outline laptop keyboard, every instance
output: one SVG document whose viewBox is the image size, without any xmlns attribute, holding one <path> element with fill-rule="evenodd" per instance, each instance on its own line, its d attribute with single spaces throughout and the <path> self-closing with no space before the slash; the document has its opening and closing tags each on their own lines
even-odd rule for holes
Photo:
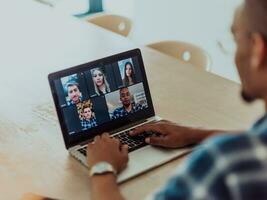
<svg viewBox="0 0 267 200">
<path fill-rule="evenodd" d="M 153 132 L 145 132 L 140 134 L 136 136 L 130 136 L 129 133 L 130 130 L 128 130 L 120 133 L 114 136 L 111 137 L 113 137 L 120 140 L 121 144 L 127 144 L 129 148 L 128 149 L 129 152 L 131 152 L 147 145 L 147 143 L 145 143 L 145 139 L 146 137 L 158 135 L 157 133 Z M 78 150 L 81 153 L 86 156 L 87 156 L 87 146 L 84 147 Z"/>
</svg>

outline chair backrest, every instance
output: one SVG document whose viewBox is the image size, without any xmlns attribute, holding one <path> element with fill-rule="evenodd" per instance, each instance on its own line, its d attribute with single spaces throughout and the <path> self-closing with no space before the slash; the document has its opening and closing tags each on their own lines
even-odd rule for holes
<svg viewBox="0 0 267 200">
<path fill-rule="evenodd" d="M 147 45 L 149 47 L 159 51 L 163 53 L 176 58 L 183 61 L 188 62 L 195 66 L 199 67 L 207 71 L 211 71 L 211 59 L 207 52 L 201 48 L 195 45 L 189 43 L 177 41 L 162 41 L 160 42 L 159 42 Z"/>
<path fill-rule="evenodd" d="M 99 14 L 88 18 L 87 21 L 94 24 L 109 30 L 113 32 L 117 33 L 123 36 L 127 37 L 132 27 L 132 22 L 129 18 L 122 16 L 111 14 Z"/>
</svg>

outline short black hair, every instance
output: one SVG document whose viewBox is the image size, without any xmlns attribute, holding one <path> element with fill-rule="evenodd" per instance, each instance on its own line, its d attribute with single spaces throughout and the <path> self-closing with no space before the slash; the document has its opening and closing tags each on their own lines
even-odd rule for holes
<svg viewBox="0 0 267 200">
<path fill-rule="evenodd" d="M 128 89 L 129 92 L 129 88 L 127 87 L 123 87 L 121 88 L 120 88 L 119 92 L 120 94 L 123 89 Z"/>
<path fill-rule="evenodd" d="M 264 38 L 266 41 L 267 37 L 267 1 L 265 0 L 245 0 L 244 11 L 245 9 L 245 15 L 247 19 L 250 30 L 251 31 L 260 33 Z"/>
</svg>

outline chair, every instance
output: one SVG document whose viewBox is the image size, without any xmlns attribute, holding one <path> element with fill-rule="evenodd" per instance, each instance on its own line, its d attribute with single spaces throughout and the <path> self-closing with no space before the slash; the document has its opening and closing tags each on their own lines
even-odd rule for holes
<svg viewBox="0 0 267 200">
<path fill-rule="evenodd" d="M 111 31 L 119 34 L 123 36 L 127 37 L 132 27 L 132 22 L 129 18 L 117 15 L 111 14 L 99 14 L 91 17 L 87 18 L 87 21 L 94 24 Z"/>
<path fill-rule="evenodd" d="M 149 47 L 159 51 L 163 53 L 176 58 L 183 61 L 191 63 L 191 64 L 200 68 L 206 71 L 211 71 L 211 59 L 207 52 L 201 48 L 195 45 L 189 43 L 177 41 L 163 41 L 155 43 L 146 45 Z"/>
</svg>

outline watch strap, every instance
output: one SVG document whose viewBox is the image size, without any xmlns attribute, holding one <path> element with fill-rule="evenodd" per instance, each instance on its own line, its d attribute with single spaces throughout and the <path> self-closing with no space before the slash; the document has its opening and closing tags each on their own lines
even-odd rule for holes
<svg viewBox="0 0 267 200">
<path fill-rule="evenodd" d="M 110 163 L 106 162 L 100 162 L 98 163 L 97 163 L 90 168 L 89 174 L 91 177 L 95 175 L 100 175 L 108 173 L 113 173 L 115 175 L 117 174 L 116 170 L 114 168 Z"/>
</svg>

